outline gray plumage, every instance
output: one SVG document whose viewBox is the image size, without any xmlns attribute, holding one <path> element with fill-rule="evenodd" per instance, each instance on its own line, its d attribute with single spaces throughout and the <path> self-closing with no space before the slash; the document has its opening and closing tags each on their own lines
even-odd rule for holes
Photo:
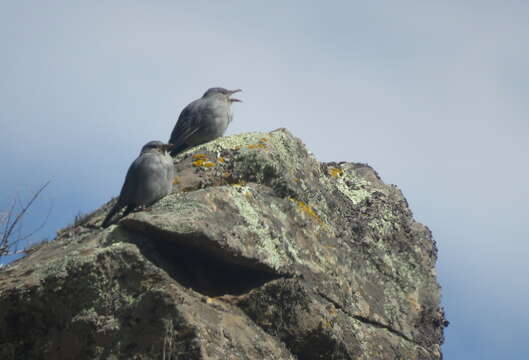
<svg viewBox="0 0 529 360">
<path fill-rule="evenodd" d="M 231 104 L 234 102 L 241 102 L 241 100 L 229 97 L 241 89 L 231 90 L 217 87 L 208 89 L 201 98 L 192 102 L 183 109 L 171 134 L 169 142 L 175 146 L 170 153 L 173 156 L 190 147 L 208 142 L 222 136 L 226 130 L 233 117 L 231 110 Z"/>
<path fill-rule="evenodd" d="M 172 157 L 166 152 L 174 146 L 171 144 L 165 144 L 160 141 L 151 141 L 144 145 L 139 155 L 129 167 L 122 189 L 117 202 L 109 212 L 102 224 L 102 227 L 108 227 L 111 223 L 113 216 L 124 207 L 127 206 L 123 216 L 125 216 L 137 207 L 143 205 L 148 207 L 171 192 L 174 178 L 174 169 Z"/>
</svg>

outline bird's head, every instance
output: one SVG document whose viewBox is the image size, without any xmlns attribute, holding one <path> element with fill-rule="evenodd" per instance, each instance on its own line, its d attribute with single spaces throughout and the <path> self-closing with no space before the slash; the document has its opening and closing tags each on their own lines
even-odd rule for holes
<svg viewBox="0 0 529 360">
<path fill-rule="evenodd" d="M 154 140 L 147 143 L 142 147 L 141 154 L 148 152 L 154 151 L 158 151 L 162 153 L 164 153 L 168 151 L 174 147 L 174 145 L 169 143 L 170 144 L 166 144 L 162 142 L 157 140 Z"/>
<path fill-rule="evenodd" d="M 242 102 L 242 100 L 234 98 L 229 97 L 235 93 L 243 91 L 240 89 L 232 90 L 228 90 L 224 88 L 220 87 L 215 87 L 209 89 L 204 93 L 203 98 L 215 97 L 219 97 L 224 98 L 227 102 L 231 103 L 236 102 Z"/>
</svg>

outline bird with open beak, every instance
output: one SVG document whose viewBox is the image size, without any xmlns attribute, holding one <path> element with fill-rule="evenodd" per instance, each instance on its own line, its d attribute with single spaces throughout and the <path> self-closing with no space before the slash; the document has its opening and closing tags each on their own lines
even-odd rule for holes
<svg viewBox="0 0 529 360">
<path fill-rule="evenodd" d="M 208 142 L 222 136 L 233 118 L 231 107 L 232 102 L 243 102 L 239 99 L 230 97 L 242 89 L 230 90 L 219 87 L 215 87 L 207 90 L 202 97 L 192 102 L 186 106 L 180 114 L 176 124 L 171 134 L 169 142 L 175 145 L 170 154 L 174 156 L 188 148 Z"/>
</svg>

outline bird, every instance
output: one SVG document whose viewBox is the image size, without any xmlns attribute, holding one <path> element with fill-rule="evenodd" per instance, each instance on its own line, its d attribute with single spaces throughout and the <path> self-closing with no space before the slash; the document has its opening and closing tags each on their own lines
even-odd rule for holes
<svg viewBox="0 0 529 360">
<path fill-rule="evenodd" d="M 109 226 L 114 215 L 124 207 L 126 206 L 123 217 L 127 215 L 138 206 L 150 206 L 171 192 L 175 174 L 172 157 L 167 152 L 173 148 L 173 144 L 165 144 L 160 141 L 154 140 L 147 143 L 143 146 L 139 155 L 130 166 L 128 170 L 118 199 L 116 203 L 109 212 L 102 223 L 102 227 L 105 228 Z"/>
<path fill-rule="evenodd" d="M 214 87 L 207 90 L 202 97 L 189 104 L 182 110 L 168 142 L 175 145 L 171 151 L 171 156 L 174 156 L 188 148 L 208 142 L 222 136 L 226 130 L 233 117 L 231 110 L 231 104 L 234 102 L 243 102 L 239 99 L 229 97 L 235 93 L 242 91 L 241 89 L 234 90 L 230 90 L 220 87 Z"/>
</svg>

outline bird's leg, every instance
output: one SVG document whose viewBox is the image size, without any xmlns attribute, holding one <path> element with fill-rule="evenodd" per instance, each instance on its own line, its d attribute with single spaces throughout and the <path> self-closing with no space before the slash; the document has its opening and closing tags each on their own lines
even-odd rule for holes
<svg viewBox="0 0 529 360">
<path fill-rule="evenodd" d="M 135 210 L 135 212 L 146 211 L 150 211 L 146 205 L 139 205 Z"/>
</svg>

